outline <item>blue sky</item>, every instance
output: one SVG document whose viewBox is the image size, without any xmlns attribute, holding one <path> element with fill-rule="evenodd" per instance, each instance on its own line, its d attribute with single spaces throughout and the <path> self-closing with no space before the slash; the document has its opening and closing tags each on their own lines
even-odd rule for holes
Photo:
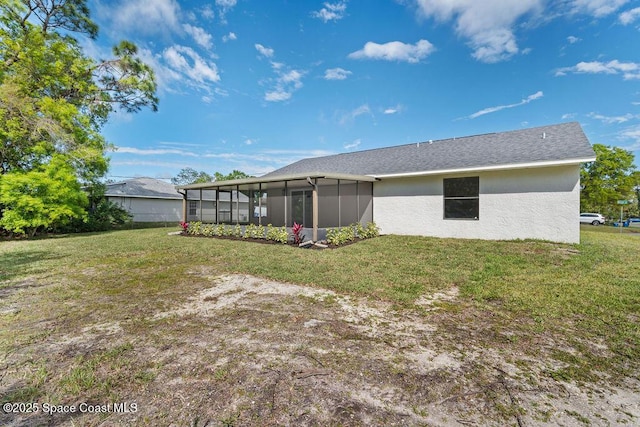
<svg viewBox="0 0 640 427">
<path fill-rule="evenodd" d="M 154 0 L 89 0 L 92 16 L 101 28 L 98 40 L 84 42 L 87 53 L 105 58 L 111 46 L 123 38 L 137 43 L 142 58 L 155 69 L 159 85 L 159 111 L 114 115 L 102 132 L 118 149 L 111 154 L 110 178 L 145 176 L 169 178 L 185 167 L 226 174 L 235 168 L 254 175 L 264 174 L 300 158 L 572 121 L 580 122 L 591 142 L 624 147 L 640 157 L 640 0 L 383 0 L 313 1 L 287 0 L 218 0 L 196 1 Z"/>
</svg>

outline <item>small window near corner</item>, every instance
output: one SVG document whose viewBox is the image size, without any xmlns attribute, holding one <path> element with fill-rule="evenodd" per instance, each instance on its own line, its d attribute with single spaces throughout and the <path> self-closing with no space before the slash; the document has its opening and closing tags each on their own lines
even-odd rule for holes
<svg viewBox="0 0 640 427">
<path fill-rule="evenodd" d="M 463 178 L 451 178 L 443 180 L 444 208 L 444 219 L 464 219 L 479 220 L 479 177 L 465 177 Z"/>
<path fill-rule="evenodd" d="M 197 215 L 197 201 L 189 201 L 189 214 L 190 216 L 194 216 Z"/>
</svg>

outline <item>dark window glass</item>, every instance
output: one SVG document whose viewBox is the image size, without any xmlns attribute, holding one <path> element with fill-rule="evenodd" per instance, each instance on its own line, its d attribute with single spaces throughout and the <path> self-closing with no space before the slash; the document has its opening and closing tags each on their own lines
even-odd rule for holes
<svg viewBox="0 0 640 427">
<path fill-rule="evenodd" d="M 478 197 L 479 193 L 479 177 L 472 177 L 468 178 L 460 178 L 444 179 L 444 197 Z"/>
<path fill-rule="evenodd" d="M 197 213 L 197 202 L 195 201 L 190 201 L 189 204 L 189 215 L 196 215 Z"/>
<path fill-rule="evenodd" d="M 479 219 L 479 177 L 466 177 L 464 178 L 443 179 L 444 191 L 444 219 Z"/>
</svg>

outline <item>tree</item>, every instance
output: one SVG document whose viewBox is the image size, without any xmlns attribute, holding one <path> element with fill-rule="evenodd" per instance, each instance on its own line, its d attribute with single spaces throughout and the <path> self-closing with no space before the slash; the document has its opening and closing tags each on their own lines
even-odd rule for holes
<svg viewBox="0 0 640 427">
<path fill-rule="evenodd" d="M 634 186 L 637 185 L 637 174 L 634 163 L 634 155 L 630 152 L 618 147 L 612 147 L 594 143 L 593 147 L 596 154 L 596 160 L 581 167 L 581 181 L 582 185 L 581 198 L 581 211 L 599 212 L 609 217 L 616 217 L 616 204 L 617 200 L 625 200 L 635 198 Z"/>
<path fill-rule="evenodd" d="M 241 171 L 237 170 L 234 169 L 230 174 L 224 175 L 218 172 L 214 172 L 215 181 L 222 181 L 233 180 L 238 179 L 251 178 L 251 176 Z"/>
<path fill-rule="evenodd" d="M 33 236 L 38 229 L 67 224 L 73 219 L 86 216 L 85 209 L 88 203 L 87 197 L 80 187 L 73 168 L 63 156 L 56 155 L 46 164 L 41 165 L 36 169 L 28 172 L 18 171 L 0 176 L 0 203 L 4 208 L 0 221 L 0 226 L 11 232 Z"/>
<path fill-rule="evenodd" d="M 203 171 L 197 171 L 192 168 L 188 167 L 180 170 L 177 176 L 171 179 L 171 182 L 175 185 L 184 185 L 217 181 L 224 181 L 237 179 L 250 178 L 251 176 L 239 170 L 234 170 L 230 173 L 226 175 L 215 171 L 213 176 Z"/>
<path fill-rule="evenodd" d="M 171 179 L 171 182 L 175 185 L 186 185 L 196 183 L 212 182 L 214 179 L 212 176 L 203 171 L 199 172 L 192 168 L 188 167 L 180 170 L 177 176 Z"/>
<path fill-rule="evenodd" d="M 38 171 L 55 157 L 64 159 L 72 167 L 77 180 L 85 186 L 95 184 L 108 170 L 108 162 L 105 153 L 109 145 L 99 131 L 116 109 L 135 113 L 145 106 L 157 111 L 156 85 L 153 71 L 138 58 L 136 45 L 124 40 L 113 48 L 113 58 L 97 61 L 85 55 L 75 35 L 92 38 L 97 37 L 98 27 L 90 18 L 86 0 L 0 0 L 0 175 Z"/>
</svg>

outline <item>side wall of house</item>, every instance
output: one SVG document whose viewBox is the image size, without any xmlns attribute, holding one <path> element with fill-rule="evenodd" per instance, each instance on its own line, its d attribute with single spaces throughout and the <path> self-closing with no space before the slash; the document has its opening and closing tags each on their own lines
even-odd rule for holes
<svg viewBox="0 0 640 427">
<path fill-rule="evenodd" d="M 179 222 L 182 218 L 182 200 L 176 199 L 159 199 L 143 198 L 121 197 L 106 197 L 112 202 L 120 206 L 133 215 L 133 222 Z"/>
<path fill-rule="evenodd" d="M 498 240 L 523 239 L 529 238 L 571 243 L 578 243 L 580 236 L 579 222 L 580 196 L 579 165 L 447 175 L 405 178 L 388 178 L 374 184 L 373 216 L 383 234 L 420 235 L 440 237 L 471 238 Z M 479 176 L 479 216 L 478 220 L 444 219 L 443 179 Z"/>
</svg>

